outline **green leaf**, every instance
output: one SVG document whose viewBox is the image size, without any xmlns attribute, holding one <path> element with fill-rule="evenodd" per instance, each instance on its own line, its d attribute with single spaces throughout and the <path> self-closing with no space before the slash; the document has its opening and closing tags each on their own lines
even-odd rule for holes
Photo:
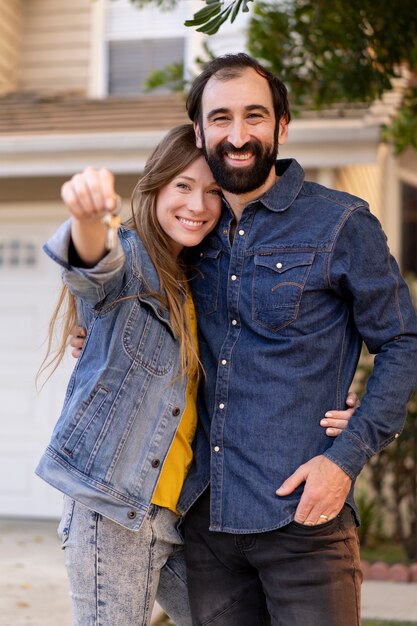
<svg viewBox="0 0 417 626">
<path fill-rule="evenodd" d="M 242 0 L 238 0 L 237 2 L 234 2 L 234 6 L 232 11 L 230 20 L 232 24 L 235 20 L 240 11 L 242 3 Z"/>
<path fill-rule="evenodd" d="M 233 23 L 240 12 L 249 12 L 249 8 L 248 4 L 249 2 L 253 2 L 253 0 L 234 0 L 236 1 L 232 3 L 235 5 L 232 12 L 230 20 L 232 24 Z"/>
<path fill-rule="evenodd" d="M 206 0 L 207 6 L 200 10 L 194 15 L 192 20 L 185 21 L 185 26 L 200 26 L 197 31 L 210 35 L 215 34 L 223 23 L 229 18 L 232 24 L 240 12 L 249 12 L 248 3 L 254 0 L 234 0 L 226 7 L 222 11 L 221 9 L 225 2 L 218 0 Z"/>
<path fill-rule="evenodd" d="M 214 34 L 218 31 L 220 27 L 228 18 L 232 10 L 233 6 L 232 5 L 223 10 L 221 14 L 215 18 L 204 25 L 197 29 L 198 32 L 202 32 L 208 35 Z"/>
<path fill-rule="evenodd" d="M 185 26 L 198 26 L 207 22 L 211 18 L 215 15 L 220 13 L 221 9 L 221 3 L 219 0 L 215 0 L 215 2 L 213 2 L 208 6 L 205 7 L 200 10 L 194 15 L 192 20 L 186 20 L 184 23 Z"/>
</svg>

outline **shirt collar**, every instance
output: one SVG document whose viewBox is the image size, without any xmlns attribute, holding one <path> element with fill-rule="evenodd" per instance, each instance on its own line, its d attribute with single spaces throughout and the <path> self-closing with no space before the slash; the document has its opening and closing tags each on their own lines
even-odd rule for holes
<svg viewBox="0 0 417 626">
<path fill-rule="evenodd" d="M 275 212 L 280 212 L 285 210 L 292 205 L 294 201 L 300 193 L 304 180 L 305 175 L 303 169 L 295 159 L 281 159 L 276 161 L 276 173 L 279 179 L 265 194 L 258 199 L 268 209 Z"/>
</svg>

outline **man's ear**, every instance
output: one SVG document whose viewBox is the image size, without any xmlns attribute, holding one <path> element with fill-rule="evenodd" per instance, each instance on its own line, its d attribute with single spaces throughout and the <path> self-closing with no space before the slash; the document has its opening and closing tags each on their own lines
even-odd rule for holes
<svg viewBox="0 0 417 626">
<path fill-rule="evenodd" d="M 281 145 L 285 144 L 288 138 L 288 119 L 286 115 L 283 115 L 279 122 L 278 143 Z"/>
<path fill-rule="evenodd" d="M 198 122 L 194 122 L 194 128 L 196 139 L 196 144 L 197 148 L 201 149 L 202 148 L 202 144 L 201 133 L 200 128 Z"/>
</svg>

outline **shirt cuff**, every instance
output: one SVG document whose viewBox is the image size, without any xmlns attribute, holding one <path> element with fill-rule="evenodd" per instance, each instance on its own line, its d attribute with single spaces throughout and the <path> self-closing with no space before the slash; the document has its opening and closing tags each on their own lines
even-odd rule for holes
<svg viewBox="0 0 417 626">
<path fill-rule="evenodd" d="M 364 466 L 374 453 L 371 450 L 364 447 L 361 441 L 354 435 L 344 432 L 337 437 L 330 448 L 324 452 L 324 456 L 336 464 L 354 481 L 362 470 Z"/>
</svg>

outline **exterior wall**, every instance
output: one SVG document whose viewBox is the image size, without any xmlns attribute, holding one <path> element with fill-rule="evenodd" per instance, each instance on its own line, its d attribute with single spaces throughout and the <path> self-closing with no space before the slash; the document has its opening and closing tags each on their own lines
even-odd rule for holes
<svg viewBox="0 0 417 626">
<path fill-rule="evenodd" d="M 381 178 L 381 169 L 379 163 L 369 164 L 349 166 L 344 168 L 339 171 L 335 184 L 336 188 L 350 193 L 364 199 L 369 203 L 371 211 L 381 220 L 382 218 Z"/>
<path fill-rule="evenodd" d="M 18 90 L 48 94 L 55 93 L 74 93 L 83 95 L 87 92 L 90 48 L 90 25 L 93 1 L 88 0 L 23 0 L 22 8 L 23 16 L 21 59 Z"/>
<path fill-rule="evenodd" d="M 17 89 L 17 68 L 19 61 L 21 38 L 21 0 L 0 0 L 0 14 L 1 18 L 0 23 L 0 95 L 6 94 Z"/>
<path fill-rule="evenodd" d="M 184 71 L 187 78 L 192 78 L 201 70 L 195 63 L 196 57 L 205 58 L 204 44 L 207 43 L 213 54 L 217 55 L 227 52 L 237 52 L 245 49 L 245 28 L 251 13 L 251 6 L 248 13 L 240 14 L 232 24 L 225 23 L 217 34 L 209 37 L 197 32 L 195 28 L 187 28 L 183 26 L 185 20 L 190 19 L 197 11 L 205 6 L 204 2 L 197 0 L 180 1 L 174 11 L 162 10 L 155 5 L 148 5 L 139 11 L 129 0 L 95 0 L 93 4 L 94 16 L 92 23 L 94 31 L 91 49 L 89 96 L 104 97 L 108 94 L 109 48 L 112 43 L 167 39 L 177 37 L 184 39 Z M 146 60 L 139 58 L 137 64 L 145 63 L 144 72 L 146 68 Z"/>
</svg>

